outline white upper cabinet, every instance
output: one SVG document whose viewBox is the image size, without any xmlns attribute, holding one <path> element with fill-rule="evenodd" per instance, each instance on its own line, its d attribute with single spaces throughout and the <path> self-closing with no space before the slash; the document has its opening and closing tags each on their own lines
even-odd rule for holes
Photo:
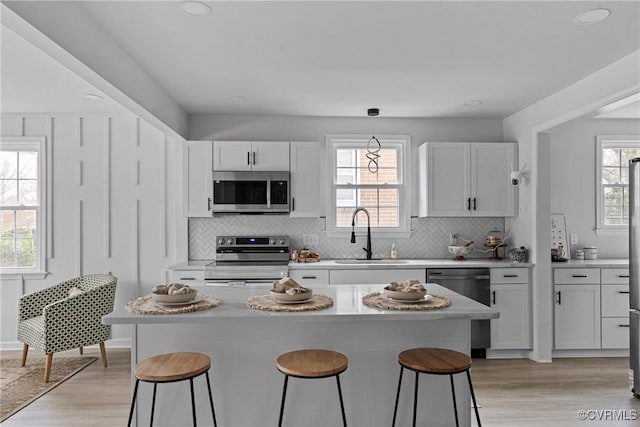
<svg viewBox="0 0 640 427">
<path fill-rule="evenodd" d="M 239 141 L 214 141 L 213 145 L 214 149 L 213 160 L 214 158 L 213 171 L 289 171 L 289 142 L 271 141 L 253 141 L 249 142 Z"/>
<path fill-rule="evenodd" d="M 290 217 L 320 217 L 321 213 L 321 200 L 323 200 L 322 190 L 325 188 L 321 184 L 321 168 L 322 160 L 320 146 L 317 142 L 291 142 L 290 149 L 290 162 L 291 208 Z"/>
<path fill-rule="evenodd" d="M 183 145 L 183 214 L 187 217 L 208 217 L 212 216 L 211 205 L 213 194 L 212 167 L 212 141 L 185 141 Z"/>
<path fill-rule="evenodd" d="M 457 217 L 462 216 L 513 216 L 515 211 L 515 191 L 510 182 L 510 173 L 515 164 L 515 143 L 488 143 L 428 142 L 419 146 L 419 216 Z"/>
</svg>

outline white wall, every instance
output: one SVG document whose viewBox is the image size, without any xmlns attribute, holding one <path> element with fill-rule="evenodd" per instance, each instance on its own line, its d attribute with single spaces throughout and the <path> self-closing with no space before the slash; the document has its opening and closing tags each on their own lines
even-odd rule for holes
<svg viewBox="0 0 640 427">
<path fill-rule="evenodd" d="M 598 246 L 599 258 L 628 258 L 628 230 L 600 231 L 597 235 L 595 231 L 596 219 L 596 154 L 597 148 L 596 139 L 597 135 L 637 135 L 640 131 L 640 120 L 624 119 L 615 120 L 609 119 L 580 119 L 557 127 L 551 130 L 551 150 L 550 154 L 551 174 L 551 212 L 565 214 L 567 223 L 567 231 L 578 235 L 579 243 L 572 246 L 572 257 L 575 249 L 588 245 Z"/>
<path fill-rule="evenodd" d="M 2 136 L 43 136 L 47 137 L 49 192 L 48 221 L 47 276 L 43 281 L 20 276 L 14 279 L 3 277 L 0 288 L 1 306 L 0 347 L 8 348 L 21 346 L 16 341 L 18 299 L 22 295 L 83 274 L 110 272 L 118 278 L 116 306 L 120 307 L 164 279 L 164 269 L 175 260 L 182 222 L 186 230 L 186 220 L 177 214 L 175 192 L 176 173 L 173 153 L 181 151 L 175 148 L 179 143 L 133 115 L 87 115 L 2 114 Z M 129 345 L 130 329 L 126 326 L 115 326 L 109 345 Z"/>
<path fill-rule="evenodd" d="M 189 119 L 189 140 L 272 140 L 295 141 L 317 141 L 324 146 L 326 134 L 372 134 L 374 127 L 376 134 L 410 134 L 412 143 L 411 163 L 412 173 L 412 216 L 417 215 L 417 180 L 418 174 L 417 147 L 427 141 L 502 142 L 502 121 L 497 119 L 443 118 L 428 118 L 424 119 L 408 118 L 391 118 L 377 117 L 373 119 L 367 117 L 357 118 L 323 117 L 260 116 L 240 115 L 192 115 Z"/>
</svg>

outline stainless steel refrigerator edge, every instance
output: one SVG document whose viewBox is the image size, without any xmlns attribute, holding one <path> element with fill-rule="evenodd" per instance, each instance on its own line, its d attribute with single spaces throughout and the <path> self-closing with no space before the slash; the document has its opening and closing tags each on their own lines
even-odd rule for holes
<svg viewBox="0 0 640 427">
<path fill-rule="evenodd" d="M 630 366 L 633 376 L 633 387 L 632 391 L 637 398 L 640 398 L 640 158 L 630 159 L 629 166 L 630 191 L 629 198 L 629 257 L 630 279 L 630 291 L 629 295 L 630 307 Z"/>
</svg>

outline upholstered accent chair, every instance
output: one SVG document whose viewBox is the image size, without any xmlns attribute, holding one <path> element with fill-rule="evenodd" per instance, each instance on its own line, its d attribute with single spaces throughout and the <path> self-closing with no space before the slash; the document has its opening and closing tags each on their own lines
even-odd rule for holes
<svg viewBox="0 0 640 427">
<path fill-rule="evenodd" d="M 19 303 L 18 340 L 23 342 L 22 367 L 26 362 L 29 346 L 46 353 L 44 381 L 48 383 L 51 370 L 53 353 L 78 348 L 82 354 L 84 346 L 99 344 L 103 365 L 107 368 L 107 360 L 104 342 L 110 337 L 111 325 L 104 325 L 101 320 L 103 316 L 113 311 L 117 280 L 113 275 L 93 274 L 74 278 L 47 288 L 21 297 Z"/>
</svg>

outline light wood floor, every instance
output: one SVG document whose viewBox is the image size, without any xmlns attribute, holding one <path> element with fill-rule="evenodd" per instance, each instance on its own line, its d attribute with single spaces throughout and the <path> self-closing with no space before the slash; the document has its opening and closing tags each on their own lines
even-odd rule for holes
<svg viewBox="0 0 640 427">
<path fill-rule="evenodd" d="M 533 426 L 556 427 L 639 426 L 639 420 L 583 421 L 578 418 L 578 410 L 626 410 L 629 417 L 634 409 L 640 416 L 640 399 L 634 399 L 628 389 L 628 358 L 597 358 L 592 359 L 556 359 L 552 364 L 540 364 L 527 360 L 486 360 L 474 359 L 471 371 L 484 426 Z M 20 426 L 109 427 L 126 425 L 130 400 L 130 352 L 125 349 L 108 349 L 109 365 L 105 370 L 99 360 L 7 420 L 1 425 L 7 427 Z M 19 357 L 20 353 L 16 351 L 2 351 L 0 357 Z M 87 348 L 85 354 L 99 356 L 98 348 Z M 69 351 L 63 355 L 76 356 L 78 351 Z"/>
</svg>

